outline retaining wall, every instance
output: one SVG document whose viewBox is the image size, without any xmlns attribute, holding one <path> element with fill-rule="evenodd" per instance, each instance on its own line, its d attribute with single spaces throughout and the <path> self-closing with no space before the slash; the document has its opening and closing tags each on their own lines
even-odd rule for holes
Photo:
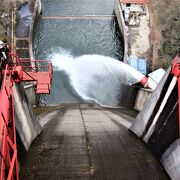
<svg viewBox="0 0 180 180">
<path fill-rule="evenodd" d="M 41 131 L 42 130 L 40 125 L 35 116 L 32 109 L 32 106 L 28 97 L 22 84 L 15 84 L 13 88 L 13 92 L 15 99 L 15 112 L 16 128 L 23 144 L 25 149 L 28 150 L 30 146 L 33 141 Z"/>
<path fill-rule="evenodd" d="M 114 6 L 114 11 L 118 21 L 118 24 L 122 34 L 124 42 L 124 60 L 123 60 L 126 64 L 128 60 L 128 53 L 129 55 L 128 50 L 128 43 L 127 30 L 127 26 L 126 28 L 124 20 L 122 10 L 120 3 L 120 1 L 118 0 L 116 0 L 115 7 Z"/>
<path fill-rule="evenodd" d="M 41 11 L 41 0 L 35 0 L 34 10 L 32 16 L 32 21 L 29 32 L 29 51 L 30 59 L 35 59 L 34 57 L 32 40 L 33 38 L 34 24 L 38 16 L 40 15 Z"/>
<path fill-rule="evenodd" d="M 29 5 L 29 10 L 31 11 L 32 15 L 32 17 L 30 25 L 25 28 L 27 28 L 26 31 L 28 33 L 24 33 L 24 35 L 19 35 L 21 34 L 17 31 L 21 29 L 21 25 L 19 21 L 21 21 L 21 19 L 17 17 L 16 16 L 16 25 L 15 42 L 19 58 L 24 59 L 29 59 L 33 60 L 34 59 L 33 52 L 32 42 L 34 23 L 35 21 L 37 16 L 40 14 L 41 8 L 40 4 L 40 0 L 32 0 L 28 1 L 26 0 L 22 0 L 17 2 L 17 11 L 23 4 L 27 4 L 28 7 Z M 29 98 L 32 105 L 32 106 L 36 106 L 38 103 L 39 96 L 36 95 L 34 90 L 34 86 L 30 86 L 28 85 L 27 91 L 28 98 Z M 29 83 L 25 83 L 25 87 Z M 17 14 L 15 15 L 17 16 Z M 33 63 L 32 65 L 34 65 Z"/>
<path fill-rule="evenodd" d="M 32 107 L 34 105 L 36 105 L 37 97 L 34 90 L 34 85 L 32 84 L 26 84 L 23 83 L 19 84 L 15 84 L 13 92 L 14 93 L 15 103 L 15 110 L 16 128 L 18 132 L 18 137 L 20 137 L 19 142 L 20 140 L 21 147 L 19 147 L 20 150 L 24 148 L 27 151 L 33 141 L 42 130 L 40 125 L 36 117 L 33 112 Z M 28 30 L 27 28 L 28 33 L 26 36 L 22 37 L 18 37 L 16 32 L 15 40 L 18 52 L 21 59 L 27 58 L 29 59 L 33 59 L 32 46 L 32 38 L 31 38 L 33 30 L 34 21 L 39 11 L 38 10 L 38 0 L 30 0 L 32 1 L 28 1 L 30 7 L 32 11 L 32 21 L 30 25 Z M 20 1 L 22 2 L 17 2 L 20 3 L 27 3 L 27 1 Z M 27 52 L 24 54 L 25 50 Z M 16 20 L 18 21 L 17 17 Z M 21 156 L 21 154 L 18 155 Z"/>
<path fill-rule="evenodd" d="M 134 105 L 134 107 L 133 108 L 138 111 L 141 111 L 143 108 L 146 101 L 149 97 L 151 95 L 152 91 L 148 89 L 140 88 L 142 89 L 138 89 L 140 90 L 138 91 Z"/>
<path fill-rule="evenodd" d="M 146 101 L 142 110 L 138 115 L 135 120 L 133 124 L 131 125 L 130 130 L 134 133 L 146 143 L 148 147 L 160 161 L 171 178 L 172 179 L 180 179 L 180 166 L 179 168 L 180 160 L 180 146 L 178 118 L 178 95 L 177 78 L 171 74 L 171 68 L 170 66 L 165 75 L 156 89 L 149 97 L 147 101 Z"/>
</svg>

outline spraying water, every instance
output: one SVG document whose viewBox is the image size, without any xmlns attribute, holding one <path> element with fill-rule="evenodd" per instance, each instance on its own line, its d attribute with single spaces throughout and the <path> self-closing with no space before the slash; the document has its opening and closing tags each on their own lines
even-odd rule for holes
<svg viewBox="0 0 180 180">
<path fill-rule="evenodd" d="M 139 82 L 144 76 L 139 72 L 130 66 L 112 58 L 99 55 L 84 55 L 77 58 L 73 58 L 72 56 L 66 54 L 66 55 L 56 53 L 51 57 L 54 68 L 54 70 L 59 72 L 59 82 L 59 83 L 64 85 L 60 88 L 58 93 L 65 92 L 72 96 L 72 94 L 82 100 L 89 103 L 97 103 L 101 105 L 113 106 L 117 106 L 121 102 L 123 88 L 122 87 L 123 84 L 130 84 Z M 60 81 L 64 81 L 64 83 L 60 82 Z"/>
</svg>

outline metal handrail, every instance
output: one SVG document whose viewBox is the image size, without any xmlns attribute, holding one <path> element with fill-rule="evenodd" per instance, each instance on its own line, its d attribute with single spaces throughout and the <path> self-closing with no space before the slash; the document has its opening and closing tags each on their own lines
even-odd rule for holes
<svg viewBox="0 0 180 180">
<path fill-rule="evenodd" d="M 1 115 L 0 122 L 0 127 L 2 131 L 0 140 L 1 142 L 1 146 L 0 153 L 2 157 L 0 162 L 1 164 L 0 174 L 0 178 L 1 180 L 5 179 L 9 180 L 14 179 L 19 179 L 18 174 L 18 165 L 17 154 L 16 133 L 15 126 L 14 105 L 14 101 L 12 89 L 13 81 L 11 74 L 12 76 L 12 69 L 7 63 L 3 72 L 3 81 L 1 86 L 0 95 L 0 103 L 1 101 L 0 108 L 0 117 Z M 11 128 L 9 128 L 9 124 L 11 124 Z M 8 110 L 11 109 L 11 111 Z"/>
</svg>

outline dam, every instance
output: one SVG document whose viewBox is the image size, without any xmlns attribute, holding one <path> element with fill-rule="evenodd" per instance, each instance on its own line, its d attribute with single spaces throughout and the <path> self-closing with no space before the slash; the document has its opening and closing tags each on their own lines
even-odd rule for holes
<svg viewBox="0 0 180 180">
<path fill-rule="evenodd" d="M 99 101 L 105 105 L 117 105 L 116 101 L 112 97 L 106 98 L 110 95 L 119 96 L 115 90 L 120 91 L 119 84 L 121 80 L 118 77 L 118 73 L 115 68 L 118 64 L 110 64 L 115 59 L 109 59 L 96 56 L 95 54 L 111 57 L 121 61 L 123 60 L 123 39 L 118 28 L 117 21 L 113 12 L 114 5 L 114 1 L 105 0 L 100 2 L 91 2 L 89 7 L 89 2 L 81 0 L 75 2 L 71 1 L 54 2 L 48 1 L 42 1 L 42 15 L 35 24 L 34 45 L 35 59 L 51 59 L 54 67 L 51 95 L 41 95 L 40 104 L 51 105 L 61 103 L 66 103 L 60 106 L 45 115 L 47 120 L 42 133 L 32 146 L 28 153 L 26 162 L 22 167 L 20 171 L 20 178 L 24 179 L 29 176 L 32 179 L 125 179 L 145 179 L 149 172 L 154 179 L 160 177 L 165 180 L 167 177 L 160 165 L 153 158 L 150 152 L 146 151 L 143 145 L 127 131 L 132 121 L 132 117 L 136 117 L 136 112 L 119 108 L 110 110 L 105 108 L 90 106 L 83 104 L 83 101 L 93 103 L 93 100 L 86 100 L 91 97 Z M 75 82 L 66 76 L 70 74 L 76 78 Z M 107 89 L 99 88 L 98 81 L 101 81 L 102 87 Z M 44 125 L 44 116 L 39 121 Z M 77 97 L 77 87 L 73 87 L 83 85 L 79 88 Z M 82 103 L 80 104 L 68 105 L 68 103 Z M 77 69 L 78 74 L 72 73 Z M 78 61 L 79 55 L 83 57 Z M 127 112 L 121 114 L 121 110 Z M 149 165 L 147 161 L 153 161 Z M 93 69 L 94 74 L 90 75 Z M 88 89 L 83 91 L 83 87 Z M 103 64 L 109 61 L 107 65 Z M 102 62 L 98 59 L 102 58 Z M 87 96 L 83 100 L 83 96 Z M 86 57 L 91 54 L 91 57 Z M 99 96 L 103 93 L 103 96 Z"/>
<path fill-rule="evenodd" d="M 26 60 L 17 59 L 17 67 L 28 68 L 19 76 L 19 68 L 8 70 L 8 65 L 5 72 L 12 72 L 12 80 L 17 81 L 37 81 L 32 86 L 28 84 L 17 84 L 13 90 L 15 107 L 15 114 L 17 134 L 17 148 L 19 167 L 19 179 L 94 179 L 98 180 L 121 179 L 167 179 L 171 178 L 174 171 L 175 180 L 178 176 L 178 170 L 173 169 L 178 163 L 171 155 L 178 150 L 178 140 L 177 95 L 177 78 L 171 72 L 170 66 L 156 90 L 150 94 L 140 113 L 133 107 L 143 86 L 142 80 L 145 76 L 126 64 L 122 63 L 124 56 L 124 44 L 123 39 L 114 10 L 115 0 L 88 1 L 82 0 L 58 1 L 42 0 L 40 4 L 42 8 L 40 15 L 34 21 L 32 42 L 33 56 L 37 61 L 29 65 Z M 26 89 L 35 87 L 35 93 L 40 94 L 37 107 L 32 110 L 32 106 L 28 99 L 30 95 Z M 178 66 L 178 55 L 174 61 L 173 70 Z M 169 132 L 166 128 L 172 128 L 173 132 Z M 18 10 L 27 5 L 25 2 Z M 14 59 L 14 54 L 10 54 L 10 58 Z M 51 85 L 51 93 L 46 95 L 50 90 Z M 171 163 L 173 158 L 175 164 Z M 16 171 L 18 165 L 16 161 Z"/>
</svg>

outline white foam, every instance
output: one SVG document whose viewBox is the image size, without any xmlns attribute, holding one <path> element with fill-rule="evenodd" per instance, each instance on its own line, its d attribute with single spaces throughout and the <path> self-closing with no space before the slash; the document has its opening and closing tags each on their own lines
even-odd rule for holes
<svg viewBox="0 0 180 180">
<path fill-rule="evenodd" d="M 51 58 L 56 70 L 65 72 L 68 75 L 70 82 L 68 82 L 76 93 L 80 97 L 85 101 L 92 102 L 96 102 L 103 105 L 110 105 L 114 106 L 118 105 L 121 98 L 122 90 L 122 84 L 129 84 L 139 82 L 144 76 L 139 72 L 135 69 L 126 64 L 112 58 L 99 55 L 84 55 L 77 58 L 73 58 L 70 54 L 59 54 L 55 53 Z"/>
</svg>

